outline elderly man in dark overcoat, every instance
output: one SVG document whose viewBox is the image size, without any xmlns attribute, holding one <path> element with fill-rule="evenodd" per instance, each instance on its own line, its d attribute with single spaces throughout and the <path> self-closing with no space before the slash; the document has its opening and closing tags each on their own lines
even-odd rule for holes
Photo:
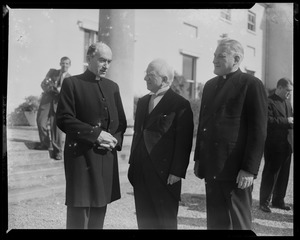
<svg viewBox="0 0 300 240">
<path fill-rule="evenodd" d="M 193 115 L 189 101 L 176 93 L 170 88 L 174 76 L 174 72 L 170 65 L 163 59 L 154 59 L 148 66 L 146 72 L 145 80 L 147 84 L 147 89 L 152 92 L 139 99 L 137 104 L 136 115 L 134 125 L 134 133 L 129 161 L 130 165 L 128 172 L 128 178 L 133 186 L 137 221 L 139 229 L 177 229 L 177 218 L 181 189 L 181 179 L 185 177 L 189 161 L 193 138 Z"/>
<path fill-rule="evenodd" d="M 110 48 L 105 44 L 101 42 L 97 42 L 89 47 L 87 54 L 87 60 L 88 66 L 86 71 L 82 74 L 71 77 L 64 80 L 62 87 L 56 115 L 58 127 L 66 134 L 66 140 L 64 152 L 64 159 L 66 182 L 67 227 L 84 229 L 103 228 L 104 219 L 106 211 L 106 205 L 120 198 L 120 190 L 117 153 L 122 147 L 123 136 L 127 125 L 118 85 L 105 77 L 107 71 L 112 60 L 112 53 Z"/>
<path fill-rule="evenodd" d="M 194 159 L 196 164 L 194 168 L 196 176 L 205 179 L 206 193 L 207 229 L 219 229 L 250 230 L 252 225 L 251 212 L 253 181 L 258 172 L 263 153 L 267 127 L 267 96 L 263 83 L 256 77 L 242 72 L 239 67 L 244 55 L 243 47 L 238 41 L 230 39 L 222 39 L 214 52 L 214 72 L 217 76 L 208 81 L 204 86 L 201 106 Z"/>
</svg>

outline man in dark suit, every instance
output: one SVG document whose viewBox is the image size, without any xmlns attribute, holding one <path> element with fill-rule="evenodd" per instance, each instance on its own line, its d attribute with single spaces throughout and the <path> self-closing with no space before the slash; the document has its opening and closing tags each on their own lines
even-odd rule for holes
<svg viewBox="0 0 300 240">
<path fill-rule="evenodd" d="M 268 97 L 268 120 L 267 137 L 265 145 L 264 157 L 265 161 L 260 190 L 260 209 L 265 212 L 271 212 L 269 205 L 272 196 L 272 206 L 278 208 L 290 211 L 291 207 L 286 205 L 284 201 L 288 184 L 291 160 L 291 156 L 293 151 L 292 133 L 293 127 L 293 113 L 291 104 L 289 100 L 290 94 L 293 88 L 293 85 L 290 79 L 282 78 L 277 82 L 277 86 L 274 94 Z"/>
<path fill-rule="evenodd" d="M 60 129 L 56 126 L 55 117 L 60 90 L 64 79 L 71 76 L 68 72 L 68 70 L 71 65 L 71 60 L 67 57 L 61 57 L 60 63 L 61 69 L 50 69 L 41 84 L 43 91 L 39 107 L 37 114 L 37 123 L 39 134 L 40 140 L 40 144 L 35 147 L 35 149 L 40 150 L 46 150 L 52 147 L 53 149 L 52 155 L 55 160 L 61 160 L 62 158 L 63 138 L 63 134 Z M 50 134 L 49 136 L 48 129 L 48 122 L 50 122 Z"/>
<path fill-rule="evenodd" d="M 64 157 L 66 184 L 67 226 L 68 229 L 101 229 L 103 226 L 107 204 L 120 198 L 120 189 L 118 168 L 117 151 L 121 150 L 123 138 L 127 125 L 118 85 L 105 77 L 107 71 L 112 60 L 112 53 L 110 48 L 105 44 L 101 42 L 97 42 L 89 47 L 87 54 L 87 60 L 88 66 L 86 71 L 82 74 L 65 79 L 62 87 L 56 115 L 58 127 L 66 133 L 66 140 L 64 152 Z"/>
<path fill-rule="evenodd" d="M 140 229 L 177 229 L 177 218 L 181 189 L 181 178 L 185 177 L 187 167 L 188 167 L 193 135 L 193 114 L 189 102 L 169 88 L 174 78 L 174 72 L 164 59 L 154 59 L 148 66 L 146 73 L 145 80 L 147 84 L 147 89 L 152 92 L 139 99 L 137 104 L 136 115 L 134 125 L 134 132 L 129 163 L 128 177 L 133 187 L 138 227 Z"/>
<path fill-rule="evenodd" d="M 251 212 L 253 181 L 258 172 L 263 152 L 267 126 L 267 98 L 265 89 L 261 81 L 257 78 L 248 74 L 241 72 L 239 66 L 243 58 L 243 48 L 238 41 L 229 39 L 222 39 L 218 45 L 214 54 L 214 73 L 218 76 L 208 81 L 204 87 L 201 105 L 195 152 L 194 158 L 195 162 L 194 170 L 196 175 L 200 178 L 205 179 L 206 189 L 207 224 L 207 229 L 251 229 Z"/>
</svg>

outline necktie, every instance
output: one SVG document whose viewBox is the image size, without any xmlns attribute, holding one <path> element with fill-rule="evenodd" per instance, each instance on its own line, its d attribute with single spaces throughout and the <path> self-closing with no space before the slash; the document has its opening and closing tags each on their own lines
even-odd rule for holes
<svg viewBox="0 0 300 240">
<path fill-rule="evenodd" d="M 163 92 L 161 92 L 157 94 L 152 94 L 149 102 L 149 113 L 153 112 L 152 111 L 158 103 L 155 104 L 155 98 L 160 97 L 158 96 L 162 96 L 167 92 L 165 91 Z"/>
<path fill-rule="evenodd" d="M 63 79 L 63 75 L 64 74 L 60 73 L 57 84 L 57 87 L 61 87 Z"/>
</svg>

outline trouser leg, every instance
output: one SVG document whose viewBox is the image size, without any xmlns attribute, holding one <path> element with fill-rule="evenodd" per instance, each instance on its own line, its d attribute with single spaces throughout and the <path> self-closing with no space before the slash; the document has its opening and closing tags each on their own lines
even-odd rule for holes
<svg viewBox="0 0 300 240">
<path fill-rule="evenodd" d="M 134 197 L 135 203 L 136 213 L 138 228 L 141 229 L 155 229 L 159 228 L 158 222 L 158 218 L 156 213 L 155 208 L 147 191 L 144 190 L 146 189 L 141 186 L 143 185 L 138 185 L 140 186 L 134 187 Z"/>
<path fill-rule="evenodd" d="M 104 222 L 107 206 L 103 206 L 105 207 L 90 207 L 89 212 L 89 218 L 88 225 L 88 229 L 103 229 Z"/>
<path fill-rule="evenodd" d="M 67 206 L 67 229 L 103 229 L 105 215 L 106 213 L 106 206 L 102 207 L 73 207 Z"/>
<path fill-rule="evenodd" d="M 56 113 L 52 112 L 50 114 L 50 122 L 51 136 L 51 140 L 54 154 L 60 154 L 62 153 L 63 145 L 63 132 L 57 127 L 56 122 L 55 114 Z"/>
<path fill-rule="evenodd" d="M 272 202 L 276 204 L 284 204 L 284 199 L 286 194 L 288 183 L 290 170 L 291 158 L 291 154 L 287 154 L 284 158 L 285 159 L 282 164 L 280 170 L 278 174 L 278 177 L 273 191 L 273 195 Z"/>
<path fill-rule="evenodd" d="M 46 104 L 39 107 L 37 115 L 37 125 L 39 134 L 40 142 L 43 145 L 47 147 L 51 146 L 50 145 L 50 141 L 48 133 L 47 125 L 48 125 L 49 118 L 50 104 Z"/>
<path fill-rule="evenodd" d="M 252 226 L 251 208 L 252 204 L 252 192 L 253 186 L 245 189 L 239 189 L 234 181 L 220 181 L 210 180 L 206 182 L 206 194 L 207 216 L 207 229 L 242 230 L 250 230 Z"/>
<path fill-rule="evenodd" d="M 88 219 L 88 212 L 86 207 L 73 207 L 67 206 L 67 219 L 66 228 L 69 229 L 87 229 Z"/>
<path fill-rule="evenodd" d="M 271 151 L 266 150 L 264 156 L 264 161 L 265 161 L 263 170 L 262 175 L 260 189 L 260 205 L 269 205 L 273 192 L 274 187 L 277 181 L 278 175 L 280 168 L 280 163 L 277 152 L 276 154 Z"/>
</svg>

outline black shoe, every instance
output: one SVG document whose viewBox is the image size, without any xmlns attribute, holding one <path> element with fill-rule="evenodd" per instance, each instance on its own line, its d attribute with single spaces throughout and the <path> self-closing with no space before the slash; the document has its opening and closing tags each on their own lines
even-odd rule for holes
<svg viewBox="0 0 300 240">
<path fill-rule="evenodd" d="M 260 209 L 265 212 L 270 213 L 272 212 L 270 208 L 266 205 L 260 205 Z"/>
<path fill-rule="evenodd" d="M 62 155 L 60 154 L 58 154 L 54 156 L 54 159 L 57 160 L 62 160 Z"/>
<path fill-rule="evenodd" d="M 36 150 L 48 150 L 48 147 L 44 145 L 40 144 L 36 146 L 33 148 Z"/>
<path fill-rule="evenodd" d="M 272 207 L 284 210 L 288 210 L 286 211 L 291 210 L 291 207 L 284 204 L 285 203 L 280 204 L 272 203 Z"/>
</svg>

